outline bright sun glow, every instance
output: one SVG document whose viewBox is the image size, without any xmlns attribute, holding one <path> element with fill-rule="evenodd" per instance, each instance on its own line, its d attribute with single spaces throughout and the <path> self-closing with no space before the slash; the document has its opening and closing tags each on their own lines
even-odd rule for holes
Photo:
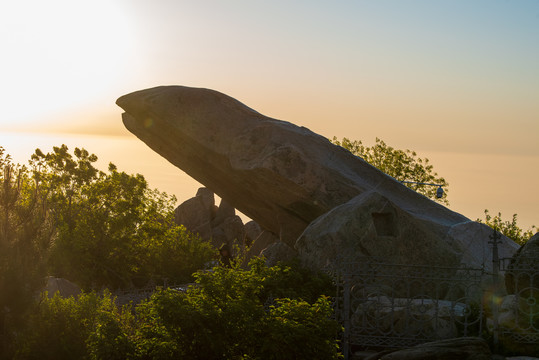
<svg viewBox="0 0 539 360">
<path fill-rule="evenodd" d="M 126 18 L 112 2 L 106 0 L 80 1 L 61 0 L 37 1 L 22 1 L 3 2 L 0 11 L 0 39 L 3 49 L 0 61 L 1 95 L 4 106 L 2 121 L 23 123 L 43 114 L 53 114 L 58 111 L 92 101 L 102 96 L 104 91 L 125 72 L 125 59 L 129 57 L 131 47 L 129 30 Z"/>
</svg>

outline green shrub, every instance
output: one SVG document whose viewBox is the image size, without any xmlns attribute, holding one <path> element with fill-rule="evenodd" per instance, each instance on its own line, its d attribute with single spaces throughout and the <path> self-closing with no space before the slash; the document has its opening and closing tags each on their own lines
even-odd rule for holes
<svg viewBox="0 0 539 360">
<path fill-rule="evenodd" d="M 338 329 L 336 323 L 329 318 L 332 311 L 330 300 L 325 297 L 320 297 L 313 305 L 304 301 L 291 299 L 279 299 L 271 308 L 266 325 L 267 330 L 263 338 L 260 354 L 263 354 L 263 359 L 335 359 L 339 357 L 337 343 L 334 339 Z"/>
<path fill-rule="evenodd" d="M 200 272 L 195 275 L 197 286 L 192 286 L 184 293 L 169 289 L 154 294 L 152 298 L 138 307 L 139 327 L 136 340 L 139 358 L 168 358 L 172 357 L 190 359 L 281 359 L 285 358 L 306 359 L 319 358 L 330 359 L 339 358 L 338 348 L 335 339 L 339 326 L 330 316 L 332 309 L 328 298 L 320 297 L 312 304 L 304 300 L 283 298 L 275 300 L 274 304 L 270 306 L 265 305 L 270 290 L 284 293 L 288 291 L 286 281 L 277 286 L 277 281 L 291 271 L 289 267 L 278 266 L 270 268 L 264 265 L 262 260 L 257 259 L 251 262 L 250 270 L 233 269 L 218 267 L 210 272 Z"/>
<path fill-rule="evenodd" d="M 102 302 L 106 300 L 93 293 L 82 295 L 76 299 L 72 297 L 68 298 L 63 298 L 56 294 L 53 298 L 49 299 L 45 296 L 30 313 L 25 332 L 20 336 L 18 346 L 19 350 L 18 357 L 25 359 L 78 359 L 85 358 L 87 354 L 86 341 L 93 329 L 98 311 Z"/>
<path fill-rule="evenodd" d="M 134 359 L 135 345 L 131 336 L 135 320 L 134 316 L 131 312 L 130 306 L 124 306 L 120 312 L 114 301 L 104 298 L 100 306 L 97 311 L 93 328 L 86 341 L 86 346 L 90 359 L 106 359 L 111 360 Z"/>
<path fill-rule="evenodd" d="M 217 267 L 210 271 L 201 271 L 195 274 L 196 284 L 183 291 L 172 289 L 161 289 L 135 308 L 127 307 L 119 310 L 110 294 L 106 293 L 102 296 L 92 293 L 66 299 L 56 296 L 51 299 L 44 297 L 31 313 L 28 319 L 26 329 L 18 338 L 18 358 L 23 359 L 247 359 L 310 359 L 314 358 L 333 359 L 340 358 L 335 338 L 340 326 L 330 318 L 332 310 L 328 297 L 315 294 L 319 277 L 312 274 L 310 281 L 307 270 L 298 273 L 290 267 L 282 265 L 267 267 L 261 258 L 251 261 L 249 269 Z M 300 298 L 277 298 L 268 303 L 268 294 L 305 294 L 316 299 L 312 301 Z M 302 279 L 306 279 L 307 290 L 294 289 Z"/>
</svg>

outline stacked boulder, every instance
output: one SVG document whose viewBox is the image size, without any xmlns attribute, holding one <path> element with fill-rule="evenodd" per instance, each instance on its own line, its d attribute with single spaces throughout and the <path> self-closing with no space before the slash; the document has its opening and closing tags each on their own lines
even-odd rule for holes
<svg viewBox="0 0 539 360">
<path fill-rule="evenodd" d="M 184 225 L 186 229 L 194 233 L 198 233 L 202 239 L 210 240 L 214 246 L 218 247 L 224 243 L 231 245 L 236 241 L 241 244 L 244 240 L 244 236 L 243 223 L 240 217 L 235 214 L 235 209 L 223 200 L 217 208 L 215 201 L 214 193 L 206 188 L 200 188 L 197 192 L 196 196 L 187 200 L 177 207 L 175 211 L 175 222 L 180 225 Z"/>
<path fill-rule="evenodd" d="M 225 244 L 231 249 L 238 248 L 245 251 L 245 255 L 247 260 L 255 256 L 259 256 L 264 250 L 268 253 L 271 260 L 274 256 L 270 249 L 271 245 L 279 243 L 279 237 L 275 234 L 269 231 L 262 229 L 259 224 L 254 221 L 250 221 L 244 224 L 240 216 L 236 215 L 236 210 L 226 200 L 222 199 L 218 207 L 216 206 L 214 193 L 207 188 L 203 187 L 198 189 L 196 196 L 185 201 L 175 209 L 175 220 L 176 224 L 185 226 L 187 230 L 199 234 L 202 239 L 209 241 L 217 248 Z"/>
</svg>

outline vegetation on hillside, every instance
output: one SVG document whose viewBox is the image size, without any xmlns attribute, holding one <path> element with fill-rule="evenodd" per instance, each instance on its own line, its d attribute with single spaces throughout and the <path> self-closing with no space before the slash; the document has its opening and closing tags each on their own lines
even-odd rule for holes
<svg viewBox="0 0 539 360">
<path fill-rule="evenodd" d="M 0 146 L 0 324 L 0 358 L 43 359 L 81 358 L 102 359 L 150 358 L 167 359 L 172 356 L 188 359 L 263 359 L 284 358 L 291 354 L 296 358 L 314 358 L 318 353 L 329 359 L 339 357 L 336 339 L 338 325 L 330 319 L 331 305 L 325 294 L 334 292 L 328 278 L 313 273 L 296 265 L 267 268 L 260 259 L 253 261 L 248 269 L 216 267 L 211 271 L 199 271 L 217 254 L 210 244 L 173 222 L 174 198 L 149 187 L 142 175 L 128 175 L 110 164 L 107 173 L 94 167 L 97 157 L 83 149 L 76 148 L 72 154 L 64 144 L 47 153 L 37 149 L 26 166 L 15 165 Z M 141 304 L 120 309 L 107 289 L 143 286 L 149 281 L 160 283 L 166 278 L 170 284 L 196 281 L 197 285 L 184 292 L 165 288 Z M 76 298 L 38 296 L 47 275 L 66 278 L 80 285 L 86 292 Z"/>
<path fill-rule="evenodd" d="M 72 155 L 64 145 L 46 154 L 37 148 L 26 167 L 14 163 L 0 146 L 0 356 L 7 353 L 12 340 L 11 336 L 19 331 L 48 275 L 67 278 L 88 290 L 93 289 L 141 286 L 152 280 L 161 281 L 166 277 L 170 283 L 185 283 L 193 280 L 192 274 L 213 258 L 215 251 L 209 243 L 186 231 L 184 227 L 175 225 L 173 221 L 174 198 L 149 188 L 143 177 L 119 172 L 112 163 L 107 174 L 94 167 L 97 157 L 77 147 Z"/>
<path fill-rule="evenodd" d="M 127 359 L 167 359 L 172 357 L 190 359 L 225 359 L 340 358 L 336 336 L 341 329 L 330 317 L 331 305 L 327 295 L 333 295 L 332 284 L 326 276 L 312 273 L 296 263 L 267 267 L 261 259 L 254 259 L 247 269 L 220 267 L 200 272 L 217 253 L 212 246 L 173 222 L 174 197 L 150 188 L 142 175 L 129 175 L 110 164 L 107 173 L 94 167 L 97 157 L 83 149 L 76 148 L 71 154 L 65 144 L 46 154 L 37 148 L 27 166 L 16 165 L 0 146 L 0 358 L 40 359 L 53 358 Z M 447 204 L 447 182 L 436 174 L 428 159 L 419 159 L 414 151 L 393 149 L 378 138 L 373 147 L 364 147 L 361 142 L 334 138 L 335 142 L 397 179 L 444 185 L 446 192 L 442 199 L 436 199 L 435 187 L 418 186 L 416 190 L 429 197 Z M 170 283 L 197 283 L 186 291 L 163 289 L 141 304 L 119 308 L 107 289 L 143 286 L 150 281 L 161 283 L 165 278 Z M 38 296 L 47 275 L 67 278 L 83 287 L 85 293 L 76 298 Z M 485 210 L 485 223 L 520 243 L 527 241 L 535 227 L 524 232 L 517 224 L 517 214 L 509 221 L 503 221 L 500 214 L 493 216 Z"/>
<path fill-rule="evenodd" d="M 137 306 L 127 306 L 119 310 L 109 293 L 99 296 L 94 293 L 84 294 L 77 298 L 64 299 L 58 296 L 51 299 L 44 298 L 32 311 L 27 326 L 17 339 L 16 358 L 31 359 L 86 358 L 95 359 L 336 359 L 340 357 L 336 336 L 340 328 L 335 320 L 330 319 L 332 308 L 329 299 L 319 294 L 332 285 L 324 275 L 311 275 L 309 279 L 297 276 L 297 269 L 283 265 L 267 267 L 261 259 L 254 259 L 248 269 L 218 267 L 210 271 L 202 271 L 195 274 L 197 284 L 184 291 L 173 289 L 162 289 Z M 297 296 L 298 288 L 303 289 L 305 297 Z"/>
</svg>

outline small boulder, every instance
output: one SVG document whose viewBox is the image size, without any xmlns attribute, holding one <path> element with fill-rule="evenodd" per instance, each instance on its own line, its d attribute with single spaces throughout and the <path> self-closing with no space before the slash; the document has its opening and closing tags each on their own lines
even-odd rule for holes
<svg viewBox="0 0 539 360">
<path fill-rule="evenodd" d="M 263 231 L 260 226 L 257 222 L 251 220 L 244 225 L 245 239 L 245 245 L 250 247 L 253 243 Z"/>
<path fill-rule="evenodd" d="M 62 298 L 67 298 L 72 296 L 75 297 L 79 295 L 82 292 L 80 287 L 74 283 L 66 279 L 49 276 L 47 279 L 46 285 L 44 291 L 46 291 L 49 298 L 52 298 L 57 292 Z"/>
<path fill-rule="evenodd" d="M 277 241 L 269 245 L 261 251 L 260 255 L 266 258 L 266 265 L 271 267 L 275 265 L 279 262 L 288 262 L 297 257 L 297 251 L 296 251 L 285 243 L 281 241 Z"/>
<path fill-rule="evenodd" d="M 259 256 L 261 252 L 271 244 L 276 242 L 280 240 L 275 234 L 269 231 L 263 231 L 253 243 L 249 249 L 247 253 L 247 258 L 249 259 L 256 256 Z"/>
<path fill-rule="evenodd" d="M 183 225 L 189 230 L 195 232 L 198 228 L 207 223 L 210 223 L 213 217 L 214 198 L 213 193 L 209 194 L 207 193 L 207 189 L 201 188 L 198 191 L 196 196 L 185 201 L 175 209 L 175 223 Z"/>
<path fill-rule="evenodd" d="M 202 187 L 197 190 L 196 197 L 200 197 L 203 203 L 204 207 L 210 209 L 214 209 L 215 205 L 215 200 L 214 193 L 209 189 L 205 187 Z"/>
<path fill-rule="evenodd" d="M 213 226 L 216 226 L 220 224 L 227 219 L 236 216 L 235 208 L 231 205 L 226 200 L 222 199 L 216 213 L 215 217 L 213 220 Z"/>
<path fill-rule="evenodd" d="M 244 231 L 244 227 L 243 222 L 239 216 L 235 215 L 234 216 L 225 218 L 225 219 L 219 226 L 223 231 L 227 243 L 231 244 L 235 243 L 239 245 L 243 245 Z"/>
</svg>

